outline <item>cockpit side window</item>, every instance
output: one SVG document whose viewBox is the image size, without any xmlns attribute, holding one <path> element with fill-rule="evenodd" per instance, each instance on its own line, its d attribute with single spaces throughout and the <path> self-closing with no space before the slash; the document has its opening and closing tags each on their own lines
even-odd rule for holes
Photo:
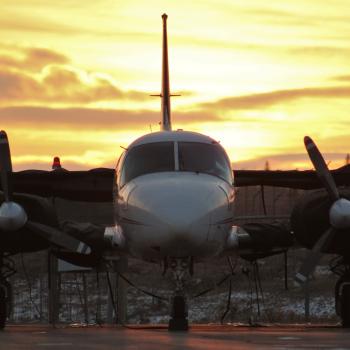
<svg viewBox="0 0 350 350">
<path fill-rule="evenodd" d="M 232 182 L 231 168 L 227 157 L 222 147 L 218 144 L 210 144 L 194 142 L 178 142 L 179 152 L 179 171 L 191 171 L 201 173 L 205 173 L 217 176 L 225 180 L 230 183 Z"/>
<path fill-rule="evenodd" d="M 122 167 L 122 171 L 120 181 L 120 186 L 122 186 L 126 183 L 139 176 L 151 173 L 170 171 L 175 171 L 174 152 L 174 142 L 157 142 L 153 143 L 145 144 L 133 147 L 127 153 Z"/>
</svg>

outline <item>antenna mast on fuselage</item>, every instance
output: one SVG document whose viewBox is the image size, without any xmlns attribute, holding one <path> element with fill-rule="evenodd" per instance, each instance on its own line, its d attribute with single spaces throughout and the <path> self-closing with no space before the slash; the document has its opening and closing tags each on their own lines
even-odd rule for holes
<svg viewBox="0 0 350 350">
<path fill-rule="evenodd" d="M 171 131 L 172 127 L 171 126 L 171 120 L 170 97 L 171 97 L 170 90 L 169 75 L 168 52 L 167 29 L 167 15 L 163 13 L 162 17 L 163 23 L 163 35 L 162 70 L 162 80 L 161 101 L 162 118 L 161 129 L 164 131 Z"/>
</svg>

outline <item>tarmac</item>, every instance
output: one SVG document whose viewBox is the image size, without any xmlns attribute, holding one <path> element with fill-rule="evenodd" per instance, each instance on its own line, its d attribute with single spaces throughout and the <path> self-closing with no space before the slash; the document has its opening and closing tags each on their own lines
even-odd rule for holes
<svg viewBox="0 0 350 350">
<path fill-rule="evenodd" d="M 131 326 L 127 328 L 119 326 L 58 326 L 54 327 L 45 325 L 8 325 L 5 330 L 0 332 L 0 350 L 14 350 L 23 349 L 27 350 L 38 349 L 72 349 L 76 350 L 83 349 L 105 349 L 152 350 L 165 349 L 169 350 L 188 349 L 213 349 L 217 350 L 236 349 L 244 350 L 253 349 L 330 349 L 339 350 L 350 349 L 350 330 L 338 326 L 314 325 L 293 325 L 252 327 L 239 325 L 192 325 L 188 332 L 169 332 L 165 325 L 139 326 Z"/>
</svg>

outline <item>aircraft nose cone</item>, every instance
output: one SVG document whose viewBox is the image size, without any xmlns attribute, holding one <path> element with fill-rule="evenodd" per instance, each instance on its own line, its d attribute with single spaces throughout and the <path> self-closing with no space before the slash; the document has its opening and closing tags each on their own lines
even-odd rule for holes
<svg viewBox="0 0 350 350">
<path fill-rule="evenodd" d="M 181 179 L 166 179 L 158 178 L 158 181 L 149 180 L 147 184 L 139 185 L 132 192 L 129 199 L 128 205 L 133 208 L 139 211 L 138 217 L 143 217 L 147 225 L 161 227 L 179 235 L 188 233 L 194 225 L 210 225 L 211 213 L 221 202 L 226 201 L 226 197 L 220 188 L 212 182 L 204 180 L 193 174 L 191 175 L 186 175 Z"/>
<path fill-rule="evenodd" d="M 215 223 L 227 217 L 228 207 L 228 197 L 223 189 L 219 187 L 217 180 L 210 176 L 188 173 L 184 174 L 159 174 L 141 178 L 135 185 L 128 198 L 127 213 L 136 223 L 130 227 L 131 242 L 141 242 L 140 246 L 156 247 L 163 256 L 194 256 L 206 251 L 210 252 L 218 249 L 220 237 L 224 231 L 217 232 Z M 142 235 L 137 234 L 138 230 L 142 230 Z"/>
<path fill-rule="evenodd" d="M 208 209 L 208 199 L 213 189 L 195 188 L 183 185 L 181 186 L 174 186 L 166 190 L 164 189 L 155 194 L 151 199 L 150 196 L 147 204 L 149 212 L 153 215 L 157 222 L 161 224 L 166 224 L 175 233 L 186 232 L 195 221 L 204 221 L 209 223 L 209 218 L 206 214 Z"/>
<path fill-rule="evenodd" d="M 163 206 L 155 215 L 156 221 L 155 225 L 163 227 L 169 232 L 181 238 L 188 237 L 191 230 L 196 224 L 209 224 L 209 218 L 204 215 L 205 213 L 203 209 L 197 204 L 189 201 L 185 202 L 185 200 L 182 204 L 178 204 L 170 205 L 167 207 Z M 158 209 L 161 206 L 157 206 Z"/>
</svg>

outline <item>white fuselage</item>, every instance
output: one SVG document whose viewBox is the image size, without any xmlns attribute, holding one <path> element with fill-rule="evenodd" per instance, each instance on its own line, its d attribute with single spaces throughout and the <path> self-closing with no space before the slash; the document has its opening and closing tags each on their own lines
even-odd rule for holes
<svg viewBox="0 0 350 350">
<path fill-rule="evenodd" d="M 137 176 L 119 187 L 116 200 L 116 217 L 125 239 L 125 248 L 131 254 L 146 260 L 158 260 L 168 257 L 190 257 L 203 259 L 218 255 L 224 251 L 230 229 L 232 225 L 232 207 L 234 196 L 234 190 L 231 182 L 218 176 L 200 171 L 182 171 L 177 158 L 181 149 L 178 143 L 182 141 L 191 146 L 195 143 L 206 143 L 210 149 L 212 140 L 204 135 L 182 132 L 162 132 L 148 135 L 139 141 L 135 141 L 128 149 L 128 151 L 137 145 L 155 144 L 157 142 L 172 142 L 174 146 L 174 170 L 147 173 Z M 121 172 L 123 166 L 134 166 L 122 161 L 117 172 Z M 215 147 L 221 151 L 222 147 L 216 144 Z"/>
</svg>

